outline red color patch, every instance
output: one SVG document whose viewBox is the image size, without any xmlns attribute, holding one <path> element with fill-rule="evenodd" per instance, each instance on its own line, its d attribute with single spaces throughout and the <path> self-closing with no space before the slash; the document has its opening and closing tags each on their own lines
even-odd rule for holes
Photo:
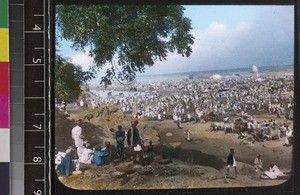
<svg viewBox="0 0 300 195">
<path fill-rule="evenodd" d="M 9 63 L 7 62 L 0 62 L 0 128 L 9 128 Z"/>
<path fill-rule="evenodd" d="M 8 62 L 0 62 L 0 94 L 3 95 L 7 95 L 8 97 L 8 87 L 9 83 L 8 80 L 9 76 L 9 72 L 8 68 L 9 64 Z"/>
</svg>

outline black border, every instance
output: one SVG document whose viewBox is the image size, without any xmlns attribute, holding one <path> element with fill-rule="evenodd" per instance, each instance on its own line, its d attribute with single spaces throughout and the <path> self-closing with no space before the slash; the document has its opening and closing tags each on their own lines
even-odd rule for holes
<svg viewBox="0 0 300 195">
<path fill-rule="evenodd" d="M 151 190 L 103 190 L 99 191 L 95 190 L 74 190 L 63 185 L 56 176 L 54 160 L 55 152 L 50 146 L 51 162 L 51 185 L 51 194 L 76 194 L 74 195 L 81 194 L 254 194 L 300 194 L 300 176 L 299 149 L 300 131 L 296 129 L 300 129 L 300 117 L 300 110 L 299 105 L 300 101 L 299 92 L 300 91 L 299 84 L 299 79 L 300 71 L 299 66 L 300 62 L 299 53 L 299 39 L 300 31 L 299 26 L 300 16 L 300 0 L 203 0 L 205 1 L 197 0 L 122 0 L 58 0 L 49 0 L 50 12 L 50 65 L 49 69 L 50 71 L 50 100 L 49 116 L 51 121 L 50 125 L 51 133 L 50 138 L 51 146 L 55 146 L 55 134 L 54 130 L 55 114 L 53 111 L 54 106 L 55 83 L 53 74 L 55 70 L 53 65 L 55 57 L 55 20 L 54 16 L 56 4 L 162 4 L 203 5 L 294 5 L 295 16 L 294 37 L 294 105 L 294 135 L 297 141 L 294 143 L 293 150 L 293 163 L 292 165 L 293 173 L 287 181 L 280 185 L 263 187 L 250 187 L 228 188 L 210 188 L 188 189 L 173 189 L 167 190 L 163 189 Z"/>
</svg>

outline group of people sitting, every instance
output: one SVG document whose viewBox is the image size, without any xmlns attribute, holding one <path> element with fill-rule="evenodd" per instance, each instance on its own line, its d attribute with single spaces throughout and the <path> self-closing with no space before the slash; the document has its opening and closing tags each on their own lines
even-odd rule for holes
<svg viewBox="0 0 300 195">
<path fill-rule="evenodd" d="M 268 171 L 264 171 L 263 168 L 263 164 L 261 159 L 261 155 L 259 154 L 258 153 L 254 161 L 254 167 L 256 172 L 258 172 L 259 169 L 262 172 L 261 177 L 261 178 L 268 179 L 275 179 L 281 176 L 285 176 L 285 175 L 278 167 L 278 166 L 273 163 L 270 163 Z"/>
<path fill-rule="evenodd" d="M 89 143 L 84 143 L 84 145 L 77 148 L 77 152 L 75 155 L 73 150 L 70 148 L 65 151 L 67 152 L 58 152 L 55 163 L 57 164 L 56 170 L 57 170 L 58 175 L 63 176 L 69 176 L 74 169 L 75 167 L 75 171 L 80 171 L 80 163 L 87 164 L 94 164 L 98 166 L 104 166 L 105 164 L 105 157 L 109 155 L 109 152 L 108 152 L 106 147 L 96 146 L 92 149 Z"/>
<path fill-rule="evenodd" d="M 260 154 L 257 154 L 256 158 L 254 160 L 254 168 L 256 172 L 260 171 L 261 173 L 260 177 L 264 179 L 275 179 L 282 176 L 285 176 L 285 174 L 279 169 L 277 165 L 276 166 L 273 162 L 269 164 L 269 169 L 268 171 L 264 171 L 261 156 Z M 231 147 L 230 152 L 227 157 L 227 164 L 228 164 L 227 168 L 226 175 L 229 175 L 229 170 L 231 167 L 234 168 L 235 173 L 236 177 L 238 175 L 237 164 L 234 155 L 234 149 L 232 148 Z"/>
<path fill-rule="evenodd" d="M 129 147 L 132 151 L 127 159 L 132 159 L 134 164 L 143 164 L 143 153 L 142 149 L 143 143 L 138 129 L 137 128 L 138 122 L 135 118 L 131 122 L 131 127 L 126 133 L 121 125 L 118 125 L 118 129 L 115 134 L 116 143 L 117 143 L 116 147 L 112 146 L 109 142 L 105 142 L 105 146 L 102 146 L 98 143 L 94 144 L 93 146 L 87 142 L 82 134 L 81 121 L 79 120 L 75 122 L 75 126 L 72 130 L 72 139 L 74 140 L 76 151 L 70 147 L 64 152 L 58 152 L 55 162 L 57 165 L 56 169 L 59 176 L 68 176 L 71 174 L 72 166 L 73 164 L 75 167 L 75 171 L 80 171 L 80 164 L 94 164 L 98 166 L 103 166 L 107 164 L 106 159 L 107 155 L 114 155 L 115 152 L 121 161 L 125 159 L 125 152 L 124 141 L 126 140 Z"/>
</svg>

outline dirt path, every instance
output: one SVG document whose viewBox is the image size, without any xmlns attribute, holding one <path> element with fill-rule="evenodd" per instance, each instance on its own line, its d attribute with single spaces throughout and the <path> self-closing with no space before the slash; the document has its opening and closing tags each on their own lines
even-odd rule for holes
<svg viewBox="0 0 300 195">
<path fill-rule="evenodd" d="M 213 131 L 213 132 L 209 130 L 210 124 L 202 124 L 184 123 L 182 129 L 178 129 L 176 125 L 173 121 L 167 121 L 163 122 L 152 122 L 155 127 L 159 130 L 159 136 L 162 143 L 175 148 L 179 148 L 189 150 L 198 150 L 205 154 L 213 155 L 225 161 L 231 147 L 235 149 L 235 156 L 236 160 L 245 163 L 252 165 L 255 157 L 259 153 L 261 154 L 263 162 L 265 166 L 264 168 L 267 169 L 269 163 L 274 162 L 283 170 L 289 172 L 291 168 L 292 156 L 292 147 L 283 147 L 285 137 L 283 137 L 279 140 L 268 141 L 262 142 L 256 142 L 253 144 L 244 145 L 240 145 L 241 140 L 237 138 L 237 134 L 226 134 L 222 131 Z M 184 130 L 189 130 L 192 135 L 192 141 L 189 142 L 184 139 Z M 166 136 L 167 133 L 172 133 L 172 136 Z"/>
</svg>

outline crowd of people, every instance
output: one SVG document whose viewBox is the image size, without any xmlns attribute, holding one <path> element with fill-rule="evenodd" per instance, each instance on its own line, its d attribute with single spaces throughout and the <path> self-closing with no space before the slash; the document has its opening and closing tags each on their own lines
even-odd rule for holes
<svg viewBox="0 0 300 195">
<path fill-rule="evenodd" d="M 273 114 L 280 118 L 293 119 L 293 103 L 294 79 L 292 75 L 284 75 L 280 76 L 267 76 L 258 78 L 250 76 L 246 77 L 237 77 L 229 78 L 217 81 L 211 79 L 187 80 L 169 82 L 137 83 L 136 88 L 143 90 L 132 95 L 126 96 L 114 96 L 100 97 L 96 100 L 88 101 L 88 105 L 95 107 L 95 105 L 104 105 L 119 104 L 123 112 L 130 112 L 136 118 L 149 118 L 155 120 L 162 120 L 165 118 L 172 118 L 175 120 L 182 119 L 198 119 L 211 112 L 217 114 L 221 114 L 233 112 L 260 112 Z"/>
<path fill-rule="evenodd" d="M 121 125 L 118 125 L 118 129 L 115 134 L 115 139 L 116 143 L 115 150 L 108 149 L 111 147 L 115 147 L 110 145 L 102 146 L 96 143 L 92 146 L 86 139 L 82 134 L 81 121 L 77 120 L 75 123 L 75 127 L 72 128 L 71 135 L 74 142 L 75 148 L 69 147 L 64 154 L 64 152 L 59 152 L 56 156 L 56 162 L 57 166 L 56 168 L 58 175 L 63 176 L 69 176 L 73 170 L 80 172 L 80 164 L 93 164 L 97 166 L 103 166 L 107 165 L 107 156 L 112 155 L 113 151 L 118 156 L 120 161 L 124 161 L 125 159 L 133 161 L 133 164 L 138 164 L 143 165 L 144 154 L 143 147 L 143 140 L 140 132 L 137 127 L 138 123 L 138 119 L 131 119 L 131 128 L 126 132 Z M 253 167 L 255 172 L 261 171 L 260 177 L 266 179 L 275 179 L 281 176 L 286 176 L 274 163 L 270 163 L 269 170 L 264 171 L 261 157 L 258 153 L 254 160 Z M 226 176 L 228 176 L 230 168 L 234 168 L 235 176 L 239 175 L 238 174 L 238 169 L 237 162 L 234 155 L 234 150 L 232 147 L 227 157 L 227 167 Z M 187 141 L 190 141 L 190 133 L 187 129 L 185 132 Z M 125 140 L 127 143 L 127 145 L 130 152 L 125 154 Z M 71 153 L 73 151 L 77 154 L 75 158 Z"/>
<path fill-rule="evenodd" d="M 171 119 L 177 121 L 178 128 L 181 128 L 181 121 L 184 119 L 199 121 L 207 114 L 212 113 L 219 115 L 227 113 L 243 113 L 256 112 L 273 114 L 280 118 L 289 119 L 293 119 L 294 79 L 292 75 L 283 75 L 281 76 L 267 76 L 258 78 L 250 76 L 244 77 L 234 77 L 216 81 L 211 79 L 206 79 L 183 81 L 145 83 L 137 84 L 136 89 L 144 89 L 143 92 L 136 92 L 135 95 L 98 97 L 89 101 L 81 99 L 79 103 L 80 107 L 87 105 L 94 109 L 98 106 L 117 104 L 124 113 L 132 113 L 132 118 L 136 118 L 131 121 L 131 128 L 126 132 L 120 124 L 115 134 L 116 147 L 114 151 L 110 149 L 112 145 L 108 144 L 102 146 L 98 144 L 91 144 L 83 137 L 80 125 L 81 121 L 76 121 L 76 124 L 71 133 L 75 148 L 76 154 L 75 158 L 71 156 L 72 149 L 67 149 L 65 153 L 57 154 L 57 172 L 61 175 L 71 175 L 72 163 L 74 163 L 76 172 L 80 170 L 80 164 L 94 164 L 98 166 L 103 166 L 107 164 L 108 156 L 115 152 L 120 160 L 128 159 L 132 160 L 134 164 L 143 164 L 143 141 L 142 136 L 137 127 L 138 123 L 138 119 L 147 118 L 151 120 L 158 120 Z M 234 150 L 230 148 L 230 153 L 227 159 L 227 174 L 229 174 L 229 170 L 232 166 L 238 175 L 237 164 L 234 155 Z M 272 179 L 276 177 L 271 174 L 280 175 L 276 165 L 271 163 L 269 172 L 264 172 L 264 175 Z M 258 154 L 254 161 L 254 171 L 263 171 L 262 157 Z M 287 129 L 286 133 L 287 137 L 285 143 L 286 146 L 291 145 L 292 137 L 292 132 Z M 185 131 L 185 140 L 191 141 L 191 135 L 189 131 Z M 126 154 L 125 141 L 130 152 Z"/>
</svg>

